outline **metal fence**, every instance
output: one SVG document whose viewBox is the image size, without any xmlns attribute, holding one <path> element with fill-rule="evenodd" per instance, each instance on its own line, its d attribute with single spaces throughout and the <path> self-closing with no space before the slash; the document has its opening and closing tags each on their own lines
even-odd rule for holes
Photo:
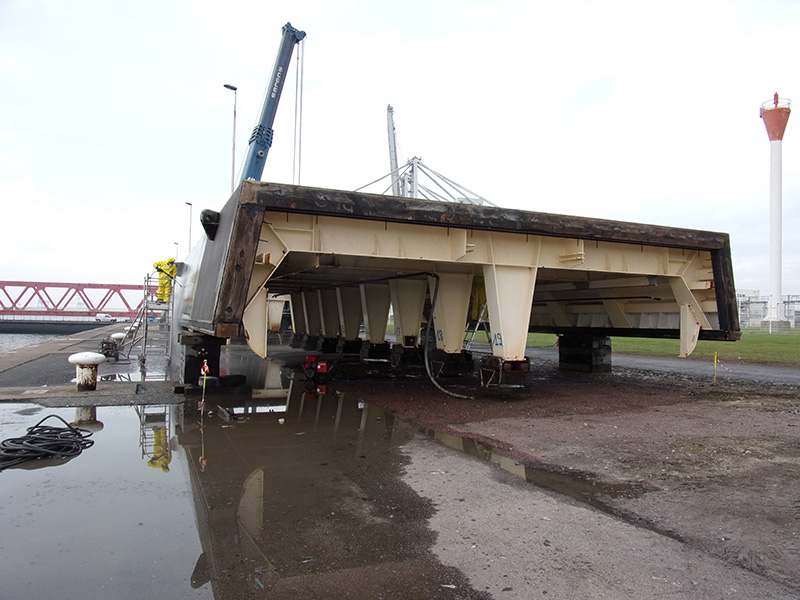
<svg viewBox="0 0 800 600">
<path fill-rule="evenodd" d="M 760 327 L 762 322 L 766 319 L 769 296 L 753 296 L 737 295 L 740 322 L 741 328 L 747 328 Z M 800 295 L 785 295 L 783 299 L 784 314 L 791 327 L 800 327 Z"/>
</svg>

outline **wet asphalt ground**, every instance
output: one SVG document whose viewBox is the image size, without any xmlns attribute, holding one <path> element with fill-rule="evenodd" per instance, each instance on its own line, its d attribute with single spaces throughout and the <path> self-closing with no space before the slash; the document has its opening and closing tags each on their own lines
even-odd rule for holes
<svg viewBox="0 0 800 600">
<path fill-rule="evenodd" d="M 77 406 L 96 405 L 100 428 L 92 435 L 96 444 L 68 462 L 0 472 L 0 598 L 563 598 L 797 598 L 797 592 L 746 570 L 691 549 L 672 538 L 527 481 L 524 467 L 500 455 L 465 453 L 465 443 L 398 420 L 358 394 L 310 384 L 276 364 L 259 364 L 259 380 L 252 392 L 208 390 L 207 396 L 175 394 L 166 382 L 136 380 L 137 364 L 103 364 L 100 375 L 128 372 L 134 381 L 100 381 L 96 393 L 74 393 L 68 354 L 96 347 L 97 332 L 52 345 L 0 365 L 0 439 L 19 434 L 49 413 L 73 420 Z M 615 357 L 615 366 L 635 371 L 649 367 Z M 554 352 L 535 350 L 545 366 Z M 231 366 L 240 359 L 235 353 L 227 358 Z"/>
<path fill-rule="evenodd" d="M 475 590 L 461 571 L 438 560 L 431 550 L 435 536 L 426 523 L 434 511 L 429 500 L 416 494 L 401 478 L 408 459 L 401 446 L 415 435 L 413 428 L 359 399 L 296 381 L 273 362 L 255 391 L 210 389 L 187 396 L 173 392 L 170 383 L 148 380 L 135 362 L 101 364 L 97 391 L 77 393 L 71 383 L 75 369 L 65 361 L 70 353 L 95 349 L 97 336 L 87 335 L 20 351 L 15 364 L 0 374 L 0 439 L 15 437 L 50 414 L 74 421 L 81 406 L 97 406 L 91 447 L 70 460 L 38 462 L 0 472 L 0 598 L 491 598 L 489 594 Z M 117 380 L 126 371 L 133 381 Z"/>
</svg>

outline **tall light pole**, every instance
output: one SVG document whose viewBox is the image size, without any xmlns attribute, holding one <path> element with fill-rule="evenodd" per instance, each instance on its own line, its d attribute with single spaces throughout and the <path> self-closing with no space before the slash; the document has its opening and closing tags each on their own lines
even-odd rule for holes
<svg viewBox="0 0 800 600">
<path fill-rule="evenodd" d="M 176 261 L 179 260 L 179 246 L 178 242 L 173 242 L 176 248 L 175 253 L 175 257 Z"/>
<path fill-rule="evenodd" d="M 189 253 L 191 253 L 192 247 L 191 240 L 192 236 L 191 232 L 192 222 L 192 203 L 188 202 L 184 203 L 189 206 L 189 243 L 188 241 L 189 247 Z"/>
<path fill-rule="evenodd" d="M 235 168 L 235 147 L 236 125 L 237 90 L 238 88 L 229 84 L 224 84 L 225 88 L 234 91 L 233 125 L 232 157 L 231 182 L 231 193 L 232 195 L 234 190 Z"/>
</svg>

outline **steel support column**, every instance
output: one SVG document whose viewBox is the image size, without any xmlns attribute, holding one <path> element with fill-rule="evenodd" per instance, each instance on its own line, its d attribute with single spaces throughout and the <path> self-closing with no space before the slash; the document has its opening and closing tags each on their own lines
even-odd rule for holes
<svg viewBox="0 0 800 600">
<path fill-rule="evenodd" d="M 453 354 L 461 352 L 463 347 L 465 327 L 468 315 L 470 298 L 472 290 L 473 274 L 466 274 L 440 273 L 437 300 L 433 316 L 437 349 Z M 431 296 L 433 296 L 436 284 L 436 279 L 430 276 L 429 283 Z"/>
<path fill-rule="evenodd" d="M 319 310 L 321 317 L 321 332 L 323 336 L 328 339 L 332 339 L 338 337 L 339 331 L 339 321 L 338 298 L 335 289 L 324 289 L 317 292 L 318 296 Z"/>
<path fill-rule="evenodd" d="M 396 279 L 389 282 L 393 311 L 395 331 L 398 344 L 405 348 L 410 348 L 418 345 L 420 329 L 424 308 L 427 289 L 427 282 L 423 280 L 409 279 Z"/>
<path fill-rule="evenodd" d="M 362 310 L 360 289 L 353 287 L 337 287 L 336 290 L 341 334 L 344 340 L 349 341 L 354 341 L 358 339 L 360 327 L 362 320 Z"/>
<path fill-rule="evenodd" d="M 315 337 L 320 336 L 322 324 L 322 319 L 320 311 L 319 298 L 316 291 L 308 291 L 302 292 L 305 320 L 307 327 L 306 333 L 310 337 Z"/>
<path fill-rule="evenodd" d="M 249 302 L 244 311 L 242 321 L 248 346 L 261 358 L 266 358 L 267 348 L 267 333 L 269 325 L 268 306 L 269 308 L 268 292 L 266 288 L 262 287 Z"/>
<path fill-rule="evenodd" d="M 290 305 L 293 332 L 295 336 L 302 336 L 307 334 L 307 328 L 303 306 L 303 302 L 302 293 L 297 292 L 290 295 L 291 300 Z"/>
<path fill-rule="evenodd" d="M 491 332 L 492 336 L 491 342 L 493 356 L 500 358 L 504 361 L 521 361 L 525 359 L 525 351 L 537 270 L 537 267 L 525 267 L 490 264 L 483 267 Z"/>
<path fill-rule="evenodd" d="M 363 310 L 366 339 L 371 343 L 380 344 L 384 342 L 386 335 L 386 329 L 391 301 L 389 283 L 360 284 L 361 302 Z"/>
</svg>

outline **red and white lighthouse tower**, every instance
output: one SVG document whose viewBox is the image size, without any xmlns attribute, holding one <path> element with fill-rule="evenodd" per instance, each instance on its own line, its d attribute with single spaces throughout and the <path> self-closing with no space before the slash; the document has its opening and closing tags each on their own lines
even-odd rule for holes
<svg viewBox="0 0 800 600">
<path fill-rule="evenodd" d="M 782 141 L 790 113 L 790 100 L 780 98 L 776 92 L 773 99 L 761 105 L 760 115 L 764 122 L 770 141 L 770 233 L 769 278 L 769 301 L 765 325 L 770 330 L 788 328 L 789 324 L 783 310 L 782 297 Z"/>
</svg>

